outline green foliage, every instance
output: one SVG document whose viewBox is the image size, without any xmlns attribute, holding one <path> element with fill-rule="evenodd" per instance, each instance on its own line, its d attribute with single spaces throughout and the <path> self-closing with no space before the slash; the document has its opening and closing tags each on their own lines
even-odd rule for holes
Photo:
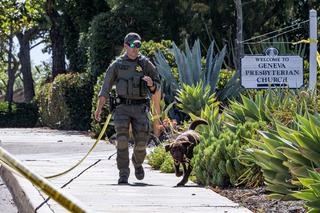
<svg viewBox="0 0 320 213">
<path fill-rule="evenodd" d="M 182 111 L 188 114 L 191 113 L 197 116 L 200 116 L 201 111 L 205 108 L 206 105 L 214 105 L 212 106 L 217 107 L 219 106 L 219 102 L 217 102 L 214 94 L 210 94 L 210 87 L 208 84 L 204 89 L 203 84 L 203 82 L 201 81 L 196 84 L 197 85 L 192 85 L 190 86 L 186 84 L 183 84 L 181 90 L 178 90 L 177 95 L 178 104 L 177 105 Z"/>
<path fill-rule="evenodd" d="M 295 197 L 296 198 L 306 201 L 306 205 L 310 208 L 308 212 L 319 212 L 320 210 L 320 174 L 317 172 L 312 171 L 308 171 L 308 178 L 299 178 L 299 181 L 306 189 L 296 192 L 291 195 Z"/>
<path fill-rule="evenodd" d="M 235 70 L 222 69 L 221 71 L 220 69 L 219 80 L 217 84 L 217 86 L 216 86 L 218 91 L 222 90 L 226 86 L 228 82 L 232 77 L 233 75 L 234 77 L 235 71 Z"/>
<path fill-rule="evenodd" d="M 98 15 L 92 20 L 91 25 L 89 42 L 90 44 L 90 54 L 89 61 L 91 68 L 91 72 L 95 79 L 102 73 L 105 71 L 112 59 L 120 53 L 123 46 L 123 40 L 126 34 L 130 32 L 136 32 L 140 34 L 143 40 L 148 40 L 160 38 L 159 24 L 157 24 L 157 15 L 156 11 L 158 10 L 153 1 L 120 1 L 109 11 Z"/>
<path fill-rule="evenodd" d="M 247 159 L 238 159 L 242 152 L 248 148 L 253 147 L 244 138 L 256 138 L 257 134 L 256 129 L 265 129 L 267 125 L 263 122 L 247 122 L 243 124 L 239 123 L 231 129 L 226 126 L 217 125 L 218 118 L 218 114 L 213 112 L 211 116 L 216 118 L 208 118 L 209 124 L 213 121 L 217 123 L 204 128 L 201 135 L 201 142 L 195 149 L 195 154 L 193 160 L 194 169 L 197 179 L 201 184 L 224 187 L 233 186 L 240 184 L 248 186 L 257 185 L 261 184 L 262 179 L 262 175 L 258 168 L 256 168 L 254 164 Z M 243 174 L 247 174 L 244 177 Z M 258 173 L 253 173 L 254 171 Z"/>
<path fill-rule="evenodd" d="M 202 80 L 204 89 L 209 84 L 210 86 L 210 94 L 216 93 L 216 87 L 219 80 L 219 75 L 226 51 L 226 46 L 218 53 L 214 54 L 214 42 L 211 43 L 209 48 L 207 54 L 205 62 L 203 67 L 201 61 L 202 59 L 200 47 L 200 41 L 196 40 L 192 49 L 189 46 L 187 41 L 185 41 L 185 52 L 181 51 L 174 42 L 172 50 L 174 55 L 178 69 L 179 75 L 179 81 L 176 80 L 172 73 L 171 68 L 163 55 L 160 51 L 156 53 L 156 65 L 159 72 L 166 86 L 164 89 L 164 92 L 169 100 L 173 101 L 176 95 L 177 91 L 181 88 L 183 84 L 190 85 L 188 86 L 195 85 Z M 219 90 L 219 91 L 216 95 L 219 100 L 224 100 L 238 94 L 240 87 L 238 76 L 237 72 L 228 82 L 223 89 Z"/>
<path fill-rule="evenodd" d="M 0 31 L 8 35 L 14 32 L 20 32 L 25 31 L 38 25 L 38 21 L 44 16 L 44 10 L 43 8 L 44 0 L 28 0 L 22 1 L 2 0 L 0 3 Z"/>
<path fill-rule="evenodd" d="M 166 153 L 165 158 L 164 156 L 164 161 L 161 165 L 160 167 L 160 171 L 166 173 L 174 173 L 174 161 L 172 157 L 169 153 Z"/>
<path fill-rule="evenodd" d="M 154 169 L 160 169 L 161 172 L 172 173 L 174 172 L 173 161 L 172 157 L 169 153 L 165 151 L 164 147 L 160 146 L 158 146 L 154 148 L 154 150 L 147 156 L 148 162 L 148 164 Z"/>
<path fill-rule="evenodd" d="M 58 75 L 52 83 L 48 83 L 42 86 L 37 95 L 37 99 L 39 103 L 39 108 L 41 119 L 43 125 L 55 128 L 64 129 L 85 130 L 89 129 L 90 120 L 91 104 L 90 100 L 92 99 L 92 88 L 90 79 L 87 74 L 61 74 L 63 75 Z"/>
<path fill-rule="evenodd" d="M 287 54 L 300 55 L 301 57 L 305 57 L 306 53 L 306 44 L 302 43 L 300 43 L 296 45 L 294 45 L 289 42 L 289 38 L 286 36 L 281 36 L 283 37 L 274 38 L 270 41 L 266 41 L 268 42 L 248 46 L 250 47 L 251 54 L 260 54 L 264 52 L 268 47 L 273 47 L 278 49 L 280 54 Z"/>
<path fill-rule="evenodd" d="M 38 109 L 37 105 L 34 103 L 16 103 L 0 102 L 0 127 L 2 128 L 15 127 L 35 127 L 38 121 L 39 116 Z"/>
<path fill-rule="evenodd" d="M 320 167 L 320 150 L 318 143 L 320 136 L 320 118 L 319 114 L 313 115 L 307 113 L 305 116 L 296 115 L 296 129 L 292 129 L 282 124 L 278 123 L 276 125 L 276 132 L 262 132 L 262 141 L 250 140 L 250 142 L 256 146 L 253 152 L 257 163 L 262 168 L 265 180 L 267 184 L 267 189 L 275 193 L 274 195 L 278 197 L 281 195 L 285 198 L 292 198 L 293 190 L 299 189 L 301 186 L 299 182 L 297 182 L 297 178 L 309 178 L 310 173 L 307 171 Z"/>
<path fill-rule="evenodd" d="M 309 79 L 309 62 L 308 60 L 304 60 L 304 85 L 308 85 Z M 319 92 L 320 88 L 320 75 L 317 75 L 317 83 L 316 88 Z M 317 69 L 317 73 L 320 73 L 320 67 L 318 64 Z"/>
<path fill-rule="evenodd" d="M 175 60 L 173 55 L 169 50 L 172 46 L 172 41 L 168 40 L 161 40 L 160 42 L 156 42 L 152 40 L 148 41 L 143 41 L 141 46 L 140 51 L 143 55 L 148 56 L 152 61 L 155 57 L 155 55 L 157 51 L 161 51 L 164 55 L 165 58 L 168 62 L 170 66 L 175 66 Z"/>
<path fill-rule="evenodd" d="M 89 64 L 91 68 L 91 73 L 94 78 L 95 79 L 106 70 L 109 64 L 116 54 L 115 51 L 115 44 L 120 45 L 122 43 L 119 36 L 120 32 L 116 31 L 117 28 L 113 29 L 108 25 L 113 23 L 109 21 L 111 15 L 109 11 L 106 13 L 102 13 L 96 16 L 92 21 L 90 31 L 89 45 L 90 47 L 89 60 Z M 112 37 L 114 33 L 119 35 L 118 36 Z M 110 29 L 112 29 L 112 35 L 110 35 Z M 119 49 L 118 53 L 121 51 Z"/>
<path fill-rule="evenodd" d="M 94 94 L 92 99 L 91 112 L 91 128 L 90 130 L 92 134 L 92 137 L 97 138 L 101 131 L 103 127 L 105 120 L 110 112 L 109 111 L 109 107 L 108 103 L 105 104 L 102 109 L 101 116 L 101 121 L 99 122 L 94 119 L 94 115 L 97 105 L 98 98 L 98 94 L 100 90 L 103 83 L 104 78 L 104 74 L 103 74 L 99 76 L 97 82 L 94 87 Z M 115 133 L 114 128 L 112 123 L 111 121 L 107 128 L 105 135 L 104 134 L 103 138 L 107 136 L 110 137 Z"/>
<path fill-rule="evenodd" d="M 319 98 L 316 94 L 311 91 L 300 90 L 278 89 L 272 89 L 256 92 L 252 94 L 247 92 L 247 95 L 241 95 L 241 101 L 231 101 L 227 109 L 226 107 L 225 114 L 229 120 L 235 123 L 242 122 L 242 123 L 248 120 L 261 121 L 265 121 L 269 124 L 274 127 L 276 121 L 291 126 L 295 126 L 294 117 L 297 113 L 298 114 L 302 115 L 307 112 L 317 112 L 317 107 L 319 102 Z"/>
</svg>

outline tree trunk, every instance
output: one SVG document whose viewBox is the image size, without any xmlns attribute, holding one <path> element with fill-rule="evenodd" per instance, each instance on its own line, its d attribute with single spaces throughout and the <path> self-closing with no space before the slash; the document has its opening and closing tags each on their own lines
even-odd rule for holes
<svg viewBox="0 0 320 213">
<path fill-rule="evenodd" d="M 34 85 L 31 68 L 30 49 L 30 41 L 32 38 L 38 31 L 38 30 L 34 28 L 29 30 L 28 30 L 24 33 L 17 33 L 16 35 L 18 39 L 20 45 L 20 49 L 19 56 L 21 67 L 21 72 L 23 76 L 23 80 L 24 92 L 25 102 L 30 102 L 33 98 L 35 96 Z"/>
<path fill-rule="evenodd" d="M 65 73 L 65 56 L 63 36 L 58 28 L 54 29 L 52 28 L 50 31 L 50 35 L 52 46 L 52 74 L 54 79 L 58 74 Z"/>
<path fill-rule="evenodd" d="M 61 21 L 60 16 L 56 9 L 55 8 L 55 0 L 47 0 L 46 3 L 46 12 L 51 22 L 50 37 L 51 42 L 52 46 L 52 75 L 54 79 L 58 74 L 65 73 L 65 58 L 64 43 L 64 39 L 63 34 L 61 31 Z"/>
<path fill-rule="evenodd" d="M 12 30 L 11 33 L 9 37 L 9 43 L 8 60 L 8 66 L 7 70 L 8 76 L 7 90 L 6 93 L 5 100 L 11 103 L 13 100 L 13 90 L 15 78 L 15 76 L 14 72 L 12 68 L 12 55 L 13 43 L 13 39 Z M 12 29 L 12 24 L 11 27 Z"/>
</svg>

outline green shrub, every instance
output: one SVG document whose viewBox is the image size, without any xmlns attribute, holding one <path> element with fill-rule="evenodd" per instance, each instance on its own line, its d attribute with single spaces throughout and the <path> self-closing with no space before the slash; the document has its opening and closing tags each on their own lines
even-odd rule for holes
<svg viewBox="0 0 320 213">
<path fill-rule="evenodd" d="M 174 163 L 173 159 L 171 155 L 166 155 L 164 161 L 161 165 L 160 167 L 160 171 L 166 173 L 174 173 Z"/>
<path fill-rule="evenodd" d="M 148 162 L 148 164 L 154 169 L 160 169 L 161 172 L 172 173 L 174 172 L 173 161 L 172 157 L 169 153 L 165 151 L 164 147 L 160 146 L 158 146 L 154 148 L 154 150 L 147 156 Z"/>
<path fill-rule="evenodd" d="M 91 111 L 92 89 L 91 82 L 88 74 L 82 73 L 75 73 L 73 74 L 63 74 L 56 77 L 52 83 L 43 84 L 37 95 L 37 99 L 39 103 L 39 108 L 42 124 L 53 128 L 81 130 L 88 130 L 90 126 Z"/>
<path fill-rule="evenodd" d="M 235 72 L 235 70 L 233 70 L 221 69 L 220 72 L 219 77 L 219 81 L 217 83 L 217 90 L 221 90 L 226 86 L 227 82 L 231 79 Z"/>
<path fill-rule="evenodd" d="M 151 20 L 157 18 L 155 12 L 156 8 L 152 7 L 152 2 L 151 4 L 144 2 L 143 4 L 136 2 L 128 2 L 126 3 L 120 3 L 110 11 L 103 13 L 101 13 L 94 18 L 91 23 L 89 43 L 90 49 L 90 61 L 91 71 L 95 79 L 105 71 L 111 61 L 120 53 L 123 46 L 123 40 L 126 34 L 130 32 L 137 32 L 142 36 L 142 40 L 147 40 L 161 37 L 158 30 L 159 25 L 155 25 Z M 152 59 L 152 57 L 147 53 L 143 52 L 144 47 L 142 47 L 142 52 Z M 167 45 L 166 42 L 161 42 L 160 45 Z M 152 43 L 151 48 L 156 49 Z M 147 49 L 150 49 L 148 46 Z"/>
<path fill-rule="evenodd" d="M 215 137 L 213 131 L 216 131 L 209 126 L 205 128 L 201 137 L 201 142 L 195 149 L 195 154 L 192 161 L 197 181 L 204 185 L 209 185 L 222 187 L 233 186 L 237 185 L 239 177 L 248 169 L 239 161 L 238 157 L 242 151 L 252 146 L 244 138 L 255 138 L 257 134 L 255 130 L 267 127 L 264 123 L 252 122 L 248 122 L 244 124 L 239 124 L 232 130 L 225 126 L 219 137 Z M 242 184 L 246 184 L 244 181 Z"/>
<path fill-rule="evenodd" d="M 99 76 L 97 82 L 94 87 L 94 94 L 92 99 L 91 112 L 91 129 L 90 127 L 91 135 L 92 137 L 97 138 L 100 133 L 102 129 L 108 114 L 109 114 L 109 106 L 107 103 L 103 106 L 101 114 L 101 121 L 99 122 L 96 121 L 94 117 L 94 115 L 97 105 L 98 98 L 98 94 L 100 90 L 103 83 L 104 78 L 104 74 L 103 74 Z M 106 136 L 111 137 L 115 132 L 112 121 L 110 121 L 105 134 L 104 134 L 102 138 L 105 138 Z"/>
<path fill-rule="evenodd" d="M 146 41 L 142 42 L 142 45 L 140 49 L 140 52 L 144 55 L 148 57 L 153 61 L 155 57 L 155 55 L 157 51 L 161 51 L 169 64 L 169 65 L 174 66 L 176 67 L 175 63 L 175 59 L 172 52 L 171 53 L 170 48 L 172 48 L 172 41 L 170 40 L 161 40 L 160 42 L 156 42 L 152 40 L 148 41 Z M 176 75 L 178 75 L 177 72 Z"/>
<path fill-rule="evenodd" d="M 126 29 L 124 27 L 121 32 L 120 26 L 116 26 L 112 19 L 112 12 L 107 12 L 105 13 L 101 13 L 94 18 L 91 23 L 89 42 L 89 64 L 91 69 L 91 73 L 94 79 L 95 79 L 104 72 L 107 68 L 112 59 L 121 51 L 121 47 L 123 42 L 123 38 L 125 34 L 123 31 Z"/>
<path fill-rule="evenodd" d="M 35 127 L 38 121 L 39 116 L 38 109 L 36 103 L 16 103 L 0 102 L 0 126 L 1 128 L 6 127 Z"/>
</svg>

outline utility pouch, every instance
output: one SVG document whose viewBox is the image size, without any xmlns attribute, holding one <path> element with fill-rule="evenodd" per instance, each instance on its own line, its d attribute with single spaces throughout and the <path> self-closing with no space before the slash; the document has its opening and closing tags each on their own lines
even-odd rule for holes
<svg viewBox="0 0 320 213">
<path fill-rule="evenodd" d="M 132 97 L 141 97 L 140 94 L 140 85 L 141 81 L 140 83 L 141 77 L 139 76 L 134 76 L 132 79 Z"/>
<path fill-rule="evenodd" d="M 140 79 L 140 96 L 142 97 L 146 97 L 148 95 L 148 91 L 147 82 L 145 81 L 141 78 Z"/>
<path fill-rule="evenodd" d="M 122 96 L 124 97 L 128 96 L 128 81 L 124 79 L 119 79 L 116 85 L 116 91 L 118 95 L 118 96 Z"/>
</svg>

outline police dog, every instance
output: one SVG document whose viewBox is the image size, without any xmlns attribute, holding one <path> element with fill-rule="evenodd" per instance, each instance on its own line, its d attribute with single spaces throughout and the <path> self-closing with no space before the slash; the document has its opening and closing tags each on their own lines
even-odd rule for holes
<svg viewBox="0 0 320 213">
<path fill-rule="evenodd" d="M 201 124 L 205 124 L 208 125 L 208 123 L 204 120 L 194 120 L 190 125 L 189 129 L 178 136 L 174 141 L 174 142 L 165 146 L 165 150 L 168 152 L 169 150 L 174 160 L 174 167 L 176 176 L 179 177 L 183 175 L 183 179 L 176 185 L 178 186 L 184 186 L 187 182 L 189 177 L 192 170 L 191 162 L 190 162 L 193 156 L 193 150 L 196 145 L 200 142 L 200 135 L 195 130 L 196 127 Z M 183 169 L 183 173 L 180 169 L 180 164 L 182 164 Z"/>
</svg>

